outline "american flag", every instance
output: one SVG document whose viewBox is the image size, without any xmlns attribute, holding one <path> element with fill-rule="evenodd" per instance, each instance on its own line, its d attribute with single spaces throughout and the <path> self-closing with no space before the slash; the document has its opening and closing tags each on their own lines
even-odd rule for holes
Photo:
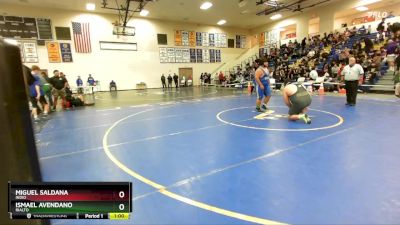
<svg viewBox="0 0 400 225">
<path fill-rule="evenodd" d="M 84 23 L 72 22 L 73 36 L 74 34 L 75 51 L 78 53 L 91 53 L 91 43 L 90 38 L 89 23 Z"/>
</svg>

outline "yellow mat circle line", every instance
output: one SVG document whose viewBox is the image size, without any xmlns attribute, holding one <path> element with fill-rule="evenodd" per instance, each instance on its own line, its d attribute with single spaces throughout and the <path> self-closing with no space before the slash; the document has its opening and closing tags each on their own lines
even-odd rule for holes
<svg viewBox="0 0 400 225">
<path fill-rule="evenodd" d="M 131 169 L 126 166 L 115 157 L 111 152 L 108 146 L 108 137 L 112 130 L 121 122 L 131 117 L 151 111 L 153 109 L 149 109 L 125 117 L 119 120 L 109 127 L 105 133 L 103 137 L 103 149 L 105 153 L 112 162 L 118 167 L 126 173 L 138 180 L 156 189 L 160 193 L 171 198 L 193 206 L 225 216 L 235 218 L 241 220 L 255 223 L 259 224 L 263 224 L 286 225 L 283 223 L 266 219 L 252 216 L 224 209 L 203 203 L 180 195 L 167 190 L 166 187 L 151 180 L 137 173 Z"/>
</svg>

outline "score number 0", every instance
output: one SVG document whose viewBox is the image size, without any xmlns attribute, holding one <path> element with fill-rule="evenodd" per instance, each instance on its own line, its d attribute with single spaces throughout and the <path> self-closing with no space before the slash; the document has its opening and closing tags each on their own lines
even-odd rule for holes
<svg viewBox="0 0 400 225">
<path fill-rule="evenodd" d="M 123 199 L 125 196 L 125 195 L 124 191 L 120 191 L 118 195 L 119 197 L 119 198 Z M 120 210 L 123 211 L 125 206 L 123 205 L 125 204 L 120 204 L 119 207 Z"/>
</svg>

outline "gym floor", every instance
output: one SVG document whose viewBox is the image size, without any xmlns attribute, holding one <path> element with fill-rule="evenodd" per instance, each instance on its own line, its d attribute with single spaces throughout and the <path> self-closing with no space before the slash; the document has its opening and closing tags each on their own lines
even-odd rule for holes
<svg viewBox="0 0 400 225">
<path fill-rule="evenodd" d="M 140 91 L 128 91 L 96 93 L 96 106 L 55 113 L 37 132 L 36 136 L 42 172 L 44 181 L 133 181 L 133 212 L 130 221 L 70 221 L 53 220 L 54 224 L 272 224 L 398 224 L 400 220 L 400 153 L 399 149 L 400 101 L 395 97 L 383 95 L 359 95 L 357 107 L 346 107 L 343 95 L 314 96 L 309 114 L 312 118 L 312 125 L 288 121 L 286 117 L 287 109 L 279 92 L 273 95 L 270 104 L 271 112 L 260 114 L 254 111 L 255 96 L 240 90 L 208 87 L 170 89 L 165 92 L 159 89 Z"/>
</svg>

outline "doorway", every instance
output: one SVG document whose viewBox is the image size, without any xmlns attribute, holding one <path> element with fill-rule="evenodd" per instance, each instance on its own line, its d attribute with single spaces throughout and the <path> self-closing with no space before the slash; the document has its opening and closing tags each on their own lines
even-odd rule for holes
<svg viewBox="0 0 400 225">
<path fill-rule="evenodd" d="M 193 85 L 193 68 L 179 68 L 179 85 L 182 86 L 189 86 Z M 184 83 L 183 81 L 184 79 Z"/>
</svg>

